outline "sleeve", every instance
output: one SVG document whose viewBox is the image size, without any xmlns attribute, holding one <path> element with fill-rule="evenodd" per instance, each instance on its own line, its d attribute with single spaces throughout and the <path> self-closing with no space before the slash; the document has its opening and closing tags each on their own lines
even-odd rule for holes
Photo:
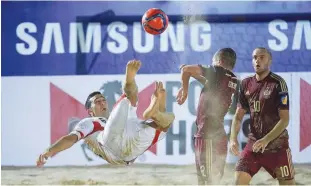
<svg viewBox="0 0 311 186">
<path fill-rule="evenodd" d="M 245 81 L 242 81 L 239 87 L 238 98 L 238 102 L 237 107 L 240 108 L 244 109 L 244 110 L 248 111 L 250 110 L 248 102 L 244 92 L 245 86 L 244 88 L 245 84 Z"/>
<path fill-rule="evenodd" d="M 237 87 L 233 95 L 232 103 L 229 112 L 230 110 L 230 114 L 234 114 L 236 110 L 238 102 L 239 92 L 240 87 L 241 85 L 239 80 L 237 80 Z"/>
<path fill-rule="evenodd" d="M 204 76 L 207 80 L 211 81 L 216 75 L 216 68 L 212 65 L 206 65 L 208 66 L 202 65 L 197 65 L 201 68 L 201 72 L 202 76 Z"/>
<path fill-rule="evenodd" d="M 72 132 L 69 133 L 72 134 L 76 134 L 78 136 L 78 140 L 82 139 L 88 135 L 92 132 L 94 128 L 94 124 L 91 118 L 86 118 L 82 120 L 75 126 L 75 127 Z"/>
<path fill-rule="evenodd" d="M 276 104 L 279 110 L 289 110 L 289 98 L 287 85 L 284 79 L 280 79 L 279 83 L 278 83 L 276 88 L 277 92 L 276 99 Z"/>
</svg>

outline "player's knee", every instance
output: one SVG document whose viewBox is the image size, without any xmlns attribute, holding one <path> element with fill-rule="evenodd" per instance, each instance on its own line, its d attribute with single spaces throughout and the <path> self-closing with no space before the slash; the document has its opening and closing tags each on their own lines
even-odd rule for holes
<svg viewBox="0 0 311 186">
<path fill-rule="evenodd" d="M 235 185 L 249 185 L 249 184 L 251 180 L 251 175 L 248 173 L 240 171 L 236 171 L 235 174 Z"/>
</svg>

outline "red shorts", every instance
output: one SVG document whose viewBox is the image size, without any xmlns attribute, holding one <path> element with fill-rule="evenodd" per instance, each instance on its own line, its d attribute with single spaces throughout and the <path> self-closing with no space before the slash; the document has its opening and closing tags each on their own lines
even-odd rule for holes
<svg viewBox="0 0 311 186">
<path fill-rule="evenodd" d="M 245 172 L 253 176 L 259 171 L 262 166 L 273 178 L 277 178 L 279 180 L 292 180 L 294 177 L 295 172 L 294 171 L 294 167 L 292 163 L 292 159 L 291 152 L 290 148 L 286 149 L 280 149 L 279 151 L 275 152 L 255 153 L 245 148 L 242 153 L 240 160 L 237 163 L 236 167 L 236 171 L 240 171 Z"/>
<path fill-rule="evenodd" d="M 216 179 L 221 180 L 219 179 L 223 176 L 227 153 L 227 136 L 223 136 L 222 138 L 216 139 L 205 139 L 198 137 L 197 136 L 194 140 L 195 146 L 195 158 L 197 171 L 198 181 L 199 185 L 213 183 L 215 178 Z"/>
</svg>

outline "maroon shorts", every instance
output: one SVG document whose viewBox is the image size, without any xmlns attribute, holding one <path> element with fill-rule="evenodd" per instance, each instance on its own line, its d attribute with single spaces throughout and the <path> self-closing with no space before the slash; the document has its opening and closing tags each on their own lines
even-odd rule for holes
<svg viewBox="0 0 311 186">
<path fill-rule="evenodd" d="M 227 153 L 227 136 L 223 136 L 222 138 L 216 139 L 205 139 L 198 137 L 197 136 L 194 140 L 195 146 L 195 157 L 196 165 L 198 180 L 198 184 L 200 185 L 213 183 L 215 178 L 219 180 L 223 176 Z"/>
<path fill-rule="evenodd" d="M 236 171 L 240 171 L 245 172 L 253 176 L 259 171 L 262 166 L 273 178 L 277 178 L 279 180 L 292 180 L 294 177 L 295 172 L 294 171 L 294 167 L 292 163 L 292 159 L 291 152 L 290 148 L 285 149 L 281 149 L 276 152 L 255 153 L 246 148 L 242 151 L 242 152 L 240 160 L 237 163 L 236 167 Z"/>
</svg>

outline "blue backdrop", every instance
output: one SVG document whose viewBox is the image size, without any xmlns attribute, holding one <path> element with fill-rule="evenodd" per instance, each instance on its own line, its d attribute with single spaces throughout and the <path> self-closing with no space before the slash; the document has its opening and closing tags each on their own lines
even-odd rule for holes
<svg viewBox="0 0 311 186">
<path fill-rule="evenodd" d="M 184 2 L 9 2 L 3 1 L 2 9 L 2 76 L 74 75 L 79 74 L 117 74 L 124 73 L 124 66 L 129 59 L 136 58 L 142 60 L 144 64 L 140 73 L 173 73 L 178 72 L 178 66 L 183 63 L 190 64 L 210 64 L 213 53 L 223 47 L 231 47 L 237 51 L 238 59 L 235 72 L 249 72 L 253 71 L 251 64 L 251 51 L 258 46 L 268 47 L 272 52 L 273 60 L 272 70 L 276 72 L 303 71 L 311 71 L 311 39 L 310 19 L 311 15 L 311 2 L 194 2 L 190 3 Z M 145 33 L 139 26 L 141 17 L 147 9 L 153 7 L 160 8 L 166 12 L 173 24 L 169 25 L 172 32 L 166 31 L 169 36 L 155 36 L 149 39 L 147 48 Z M 90 50 L 82 51 L 78 39 L 90 37 Z M 195 19 L 203 21 L 200 25 L 187 24 L 191 15 L 198 15 Z M 92 24 L 101 26 L 99 30 L 92 30 Z M 82 32 L 77 32 L 77 23 L 81 23 Z M 93 48 L 94 42 L 97 47 Z"/>
</svg>

